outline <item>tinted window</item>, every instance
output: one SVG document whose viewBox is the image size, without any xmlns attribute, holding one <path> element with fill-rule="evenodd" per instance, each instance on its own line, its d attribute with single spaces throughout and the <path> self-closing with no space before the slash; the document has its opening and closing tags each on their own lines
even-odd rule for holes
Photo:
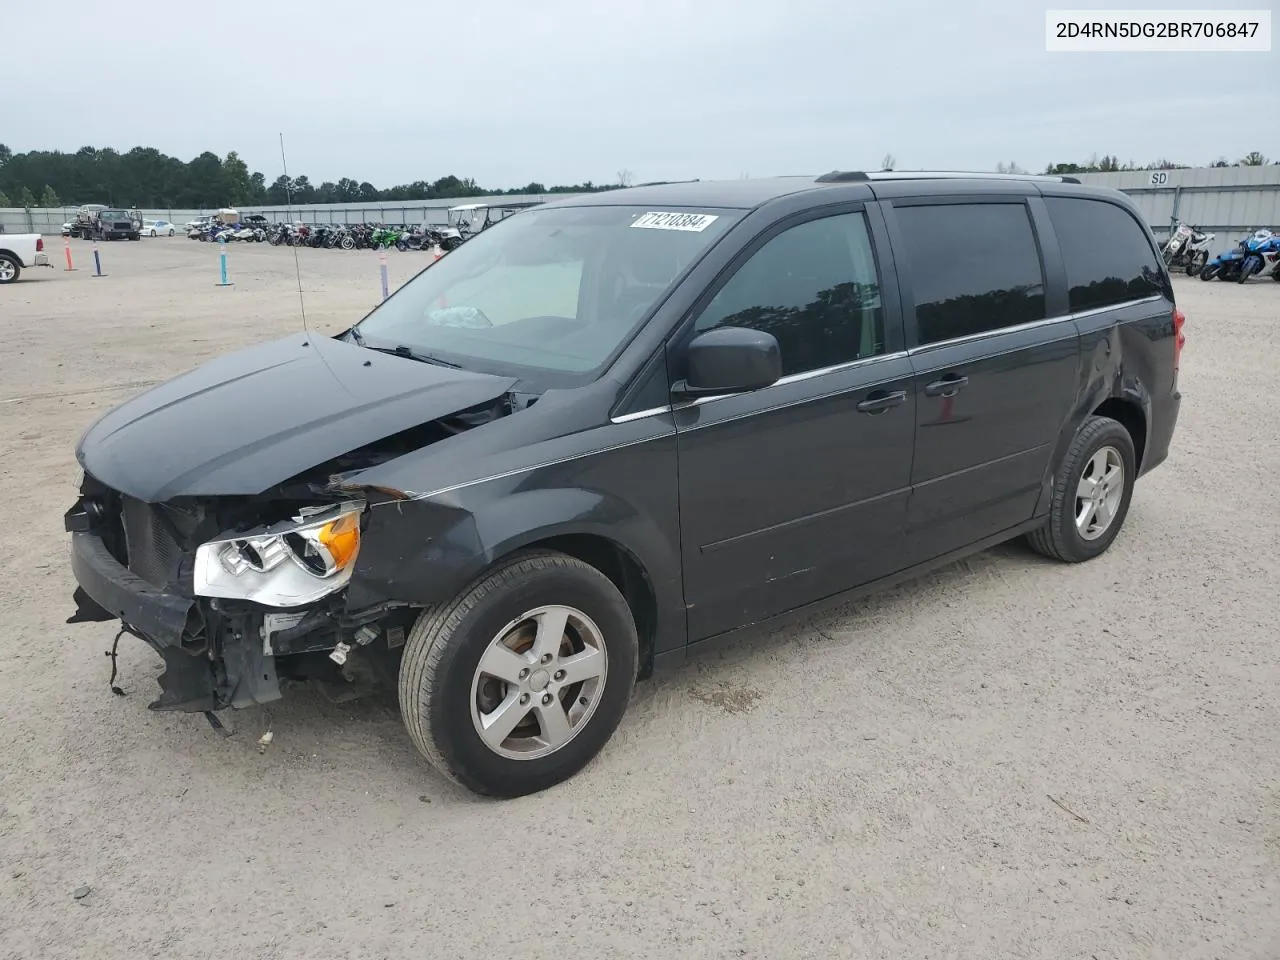
<svg viewBox="0 0 1280 960">
<path fill-rule="evenodd" d="M 1164 281 L 1144 230 L 1126 210 L 1114 204 L 1091 199 L 1050 197 L 1045 200 L 1063 254 L 1069 289 L 1069 309 L 1073 312 L 1098 308 L 1143 298 L 1164 292 Z"/>
<path fill-rule="evenodd" d="M 884 350 L 883 312 L 872 250 L 863 213 L 851 213 L 810 221 L 788 229 L 771 239 L 742 265 L 707 306 L 694 325 L 698 332 L 721 326 L 739 326 L 771 333 L 779 343 L 784 376 L 831 366 L 880 353 Z"/>
<path fill-rule="evenodd" d="M 895 212 L 905 243 L 921 344 L 933 343 L 1043 319 L 1045 315 L 1044 285 L 1038 251 L 1026 208 L 1021 202 L 899 207 Z"/>
</svg>

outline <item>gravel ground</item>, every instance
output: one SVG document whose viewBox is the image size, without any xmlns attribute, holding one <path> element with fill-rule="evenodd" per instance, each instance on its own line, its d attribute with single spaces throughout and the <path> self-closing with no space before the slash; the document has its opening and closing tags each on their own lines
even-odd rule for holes
<svg viewBox="0 0 1280 960">
<path fill-rule="evenodd" d="M 1182 418 L 1169 461 L 1139 485 L 1124 533 L 1103 559 L 1069 568 L 1007 545 L 840 611 L 691 663 L 674 674 L 639 686 L 623 726 L 602 755 L 570 784 L 521 801 L 487 802 L 447 785 L 415 755 L 392 704 L 332 704 L 309 694 L 234 717 L 235 736 L 219 737 L 200 716 L 148 713 L 160 661 L 132 637 L 120 644 L 122 699 L 107 690 L 109 624 L 66 625 L 72 587 L 60 517 L 75 495 L 74 441 L 93 417 L 138 389 L 237 346 L 299 329 L 293 253 L 258 245 L 231 250 L 232 288 L 216 288 L 216 252 L 181 238 L 102 245 L 105 279 L 91 278 L 88 244 L 75 243 L 79 272 L 40 270 L 0 292 L 6 344 L 0 355 L 0 559 L 12 586 L 0 593 L 0 955 L 6 958 L 635 957 L 1206 958 L 1274 960 L 1280 953 L 1280 682 L 1277 641 L 1280 428 L 1269 402 L 1280 345 L 1280 284 L 1176 283 L 1188 319 Z M 380 285 L 375 254 L 302 250 L 299 255 L 311 327 L 334 332 L 376 302 Z M 392 284 L 403 282 L 426 258 L 390 253 Z"/>
</svg>

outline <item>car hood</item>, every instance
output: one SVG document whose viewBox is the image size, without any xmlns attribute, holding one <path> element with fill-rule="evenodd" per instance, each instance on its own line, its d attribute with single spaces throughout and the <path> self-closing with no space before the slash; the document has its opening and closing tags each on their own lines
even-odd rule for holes
<svg viewBox="0 0 1280 960">
<path fill-rule="evenodd" d="M 514 386 L 514 379 L 447 368 L 378 352 L 328 338 L 297 335 L 224 356 L 149 390 L 108 412 L 85 432 L 75 451 L 81 467 L 100 482 L 138 499 L 159 503 L 181 495 L 254 495 L 330 459 L 405 429 L 498 399 Z"/>
</svg>

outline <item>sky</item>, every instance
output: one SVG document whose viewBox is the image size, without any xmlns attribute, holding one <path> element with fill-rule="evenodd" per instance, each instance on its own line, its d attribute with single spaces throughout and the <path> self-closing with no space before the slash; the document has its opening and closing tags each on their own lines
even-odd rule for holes
<svg viewBox="0 0 1280 960">
<path fill-rule="evenodd" d="M 902 0 L 873 6 L 842 0 L 656 0 L 619 4 L 569 0 L 470 0 L 465 4 L 404 0 L 98 0 L 2 1 L 4 8 L 0 72 L 0 139 L 14 150 L 152 146 L 187 161 L 206 149 L 222 155 L 233 149 L 269 182 L 282 172 L 278 134 L 284 133 L 289 171 L 318 183 L 350 176 L 382 187 L 454 174 L 493 187 L 615 181 L 625 169 L 635 181 L 730 178 L 878 168 L 887 153 L 904 169 L 991 169 L 1010 160 L 1029 170 L 1106 153 L 1144 164 L 1162 157 L 1196 166 L 1257 151 L 1280 159 L 1280 52 L 1244 54 L 1047 53 L 1043 5 L 1021 0 Z M 1090 1 L 1092 8 L 1271 9 L 1279 31 L 1278 0 L 1201 0 L 1193 4 Z"/>
</svg>

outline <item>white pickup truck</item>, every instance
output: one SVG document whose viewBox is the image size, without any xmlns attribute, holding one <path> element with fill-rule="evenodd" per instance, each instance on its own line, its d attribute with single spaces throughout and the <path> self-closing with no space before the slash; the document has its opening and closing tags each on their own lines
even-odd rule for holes
<svg viewBox="0 0 1280 960">
<path fill-rule="evenodd" d="M 18 279 L 23 268 L 39 266 L 51 267 L 48 256 L 44 251 L 44 239 L 38 234 L 11 234 L 0 233 L 0 285 L 12 283 Z"/>
</svg>

